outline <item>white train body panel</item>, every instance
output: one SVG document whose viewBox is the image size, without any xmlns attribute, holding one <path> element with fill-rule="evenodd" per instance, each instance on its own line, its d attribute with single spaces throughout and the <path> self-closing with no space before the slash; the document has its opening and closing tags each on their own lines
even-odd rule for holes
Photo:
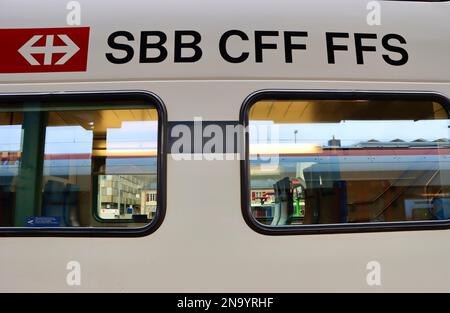
<svg viewBox="0 0 450 313">
<path fill-rule="evenodd" d="M 261 89 L 397 91 L 429 91 L 450 97 L 450 3 L 381 2 L 382 13 L 381 26 L 369 26 L 366 21 L 366 1 L 265 1 L 174 1 L 83 1 L 81 26 L 90 27 L 87 72 L 0 74 L 0 93 L 49 93 L 95 91 L 149 91 L 159 96 L 165 104 L 169 121 L 191 121 L 198 116 L 210 121 L 237 121 L 244 98 Z M 30 237 L 0 237 L 0 291 L 64 291 L 237 292 L 364 291 L 450 291 L 450 230 L 273 236 L 259 234 L 246 225 L 241 212 L 240 161 L 175 160 L 167 154 L 167 194 L 166 215 L 160 227 L 150 235 L 136 238 Z M 67 27 L 65 2 L 49 1 L 20 1 L 0 0 L 0 29 L 14 28 Z M 139 64 L 138 59 L 138 41 L 140 31 L 158 30 L 167 34 L 168 59 L 158 64 Z M 199 62 L 183 64 L 173 62 L 174 30 L 195 30 L 201 33 L 203 56 Z M 118 29 L 135 35 L 135 56 L 129 63 L 120 65 L 108 63 L 104 54 L 113 51 L 107 44 L 107 36 Z M 408 64 L 399 67 L 387 65 L 383 60 L 382 35 L 396 32 L 407 38 Z M 237 54 L 244 49 L 250 53 L 248 61 L 230 65 L 221 58 L 218 45 L 221 34 L 232 29 L 242 30 L 251 38 L 246 42 L 236 40 L 229 47 Z M 294 63 L 285 64 L 282 31 L 308 31 L 307 51 L 294 51 Z M 264 62 L 254 63 L 254 30 L 272 30 L 281 32 L 275 40 L 280 49 L 264 51 Z M 337 52 L 336 65 L 327 64 L 325 32 L 349 32 L 349 52 Z M 352 33 L 376 33 L 379 38 L 373 41 L 378 52 L 365 52 L 365 65 L 356 64 Z M 382 266 L 382 285 L 374 287 L 368 286 L 366 264 L 377 260 Z M 80 262 L 82 269 L 81 286 L 67 286 L 67 263 L 73 260 Z"/>
</svg>

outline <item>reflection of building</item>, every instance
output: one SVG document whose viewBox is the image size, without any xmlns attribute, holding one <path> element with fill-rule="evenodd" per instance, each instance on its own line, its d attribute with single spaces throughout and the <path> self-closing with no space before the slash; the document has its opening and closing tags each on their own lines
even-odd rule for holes
<svg viewBox="0 0 450 313">
<path fill-rule="evenodd" d="M 337 139 L 336 140 L 334 136 L 333 136 L 331 140 L 328 140 L 328 146 L 331 148 L 336 148 L 341 147 L 341 140 Z"/>
<path fill-rule="evenodd" d="M 153 218 L 156 212 L 157 202 L 157 194 L 156 190 L 143 190 L 141 200 L 142 198 L 141 205 L 141 214 L 143 214 L 149 216 L 149 218 Z"/>
<path fill-rule="evenodd" d="M 109 218 L 130 218 L 134 215 L 146 215 L 150 218 L 152 218 L 156 209 L 156 190 L 152 190 L 149 185 L 149 179 L 148 175 L 99 175 L 99 194 L 98 198 L 100 217 Z"/>
</svg>

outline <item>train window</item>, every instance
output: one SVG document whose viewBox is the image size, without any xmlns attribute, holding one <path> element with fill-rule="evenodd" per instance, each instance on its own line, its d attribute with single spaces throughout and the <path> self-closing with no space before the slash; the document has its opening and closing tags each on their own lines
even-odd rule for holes
<svg viewBox="0 0 450 313">
<path fill-rule="evenodd" d="M 0 226 L 4 229 L 21 228 L 25 231 L 58 231 L 74 230 L 81 232 L 88 229 L 93 233 L 107 229 L 145 229 L 160 216 L 157 194 L 160 172 L 158 153 L 159 146 L 160 112 L 156 102 L 142 94 L 136 96 L 112 95 L 73 96 L 69 97 L 60 96 L 34 97 L 0 99 L 0 153 L 1 157 L 0 176 Z"/>
<path fill-rule="evenodd" d="M 283 92 L 279 93 L 263 92 L 247 105 L 243 122 L 248 126 L 248 160 L 243 170 L 246 178 L 244 213 L 248 222 L 261 231 L 294 233 L 324 231 L 346 231 L 417 228 L 448 225 L 450 218 L 450 122 L 447 109 L 447 99 L 439 96 L 402 94 L 333 93 L 327 94 Z"/>
</svg>

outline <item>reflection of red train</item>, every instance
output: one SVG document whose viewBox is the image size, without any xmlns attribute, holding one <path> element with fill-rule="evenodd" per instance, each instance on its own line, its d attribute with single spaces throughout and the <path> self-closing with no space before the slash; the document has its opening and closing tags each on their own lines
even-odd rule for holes
<svg viewBox="0 0 450 313">
<path fill-rule="evenodd" d="M 266 189 L 262 189 L 264 190 L 252 190 L 251 195 L 252 206 L 253 205 L 265 205 L 273 203 L 274 199 L 274 192 L 272 188 L 272 190 Z"/>
<path fill-rule="evenodd" d="M 274 195 L 274 192 L 272 191 L 252 191 L 252 201 L 257 200 L 266 200 L 270 198 L 270 197 Z"/>
</svg>

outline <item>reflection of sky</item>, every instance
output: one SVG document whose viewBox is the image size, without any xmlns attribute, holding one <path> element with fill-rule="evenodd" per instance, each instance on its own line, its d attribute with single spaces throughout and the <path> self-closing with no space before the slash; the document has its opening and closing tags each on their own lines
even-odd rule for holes
<svg viewBox="0 0 450 313">
<path fill-rule="evenodd" d="M 140 121 L 138 122 L 123 122 L 120 128 L 116 128 L 108 129 L 107 136 L 107 150 L 114 150 L 127 149 L 140 150 L 157 149 L 157 121 Z"/>
<path fill-rule="evenodd" d="M 140 150 L 157 149 L 157 121 L 140 121 L 138 122 L 123 122 L 120 128 L 111 128 L 107 129 L 107 150 L 127 149 Z M 80 126 L 55 126 L 46 128 L 46 135 L 45 154 L 60 154 L 71 153 L 88 154 L 92 153 L 93 135 L 93 130 L 87 130 Z M 0 151 L 20 151 L 22 129 L 20 124 L 19 125 L 0 126 Z"/>
<path fill-rule="evenodd" d="M 46 127 L 46 133 L 45 154 L 59 154 L 70 153 L 91 154 L 92 150 L 93 132 L 89 130 L 89 131 L 80 126 L 59 126 L 55 127 Z"/>
<path fill-rule="evenodd" d="M 3 152 L 12 151 L 20 151 L 21 139 L 21 125 L 0 125 L 0 151 L 5 151 Z"/>
<path fill-rule="evenodd" d="M 342 145 L 351 145 L 372 139 L 380 141 L 390 141 L 396 139 L 400 139 L 406 141 L 413 141 L 417 139 L 423 139 L 430 141 L 442 138 L 449 138 L 449 120 L 426 120 L 418 121 L 406 120 L 378 121 L 374 120 L 354 121 L 350 120 L 337 123 L 301 123 L 293 124 L 287 123 L 279 124 L 275 124 L 271 121 L 251 121 L 250 125 L 256 126 L 261 139 L 251 130 L 250 143 L 263 142 L 268 138 L 273 138 L 271 142 L 293 143 L 296 136 L 297 142 L 314 143 L 321 145 L 327 145 L 328 141 L 334 137 L 341 140 Z M 273 125 L 279 129 L 272 132 L 272 136 L 270 137 L 271 131 L 263 129 Z M 298 131 L 296 135 L 294 133 L 296 129 Z M 274 139 L 278 136 L 278 140 Z"/>
</svg>

